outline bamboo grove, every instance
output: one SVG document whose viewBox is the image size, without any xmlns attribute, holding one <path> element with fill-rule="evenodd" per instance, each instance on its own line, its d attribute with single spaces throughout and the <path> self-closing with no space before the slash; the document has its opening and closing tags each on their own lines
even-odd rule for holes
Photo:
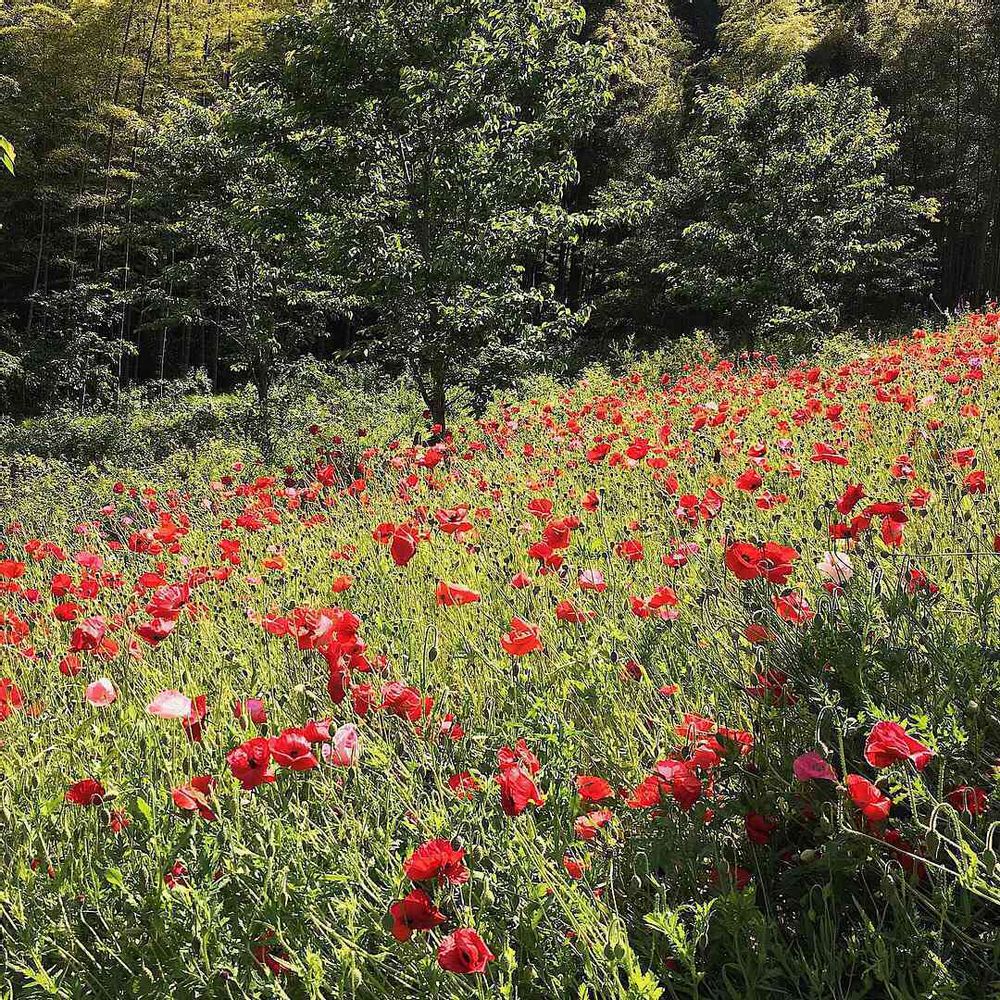
<svg viewBox="0 0 1000 1000">
<path fill-rule="evenodd" d="M 453 385 L 492 385 L 538 361 L 531 344 L 565 344 L 565 353 L 622 340 L 653 344 L 699 326 L 741 341 L 802 345 L 835 329 L 987 301 L 1000 282 L 1000 12 L 986 0 L 619 0 L 580 8 L 560 2 L 319 4 L 295 8 L 281 0 L 60 0 L 46 4 L 13 0 L 0 16 L 0 131 L 17 153 L 0 185 L 0 373 L 4 410 L 15 417 L 61 406 L 82 413 L 116 404 L 125 386 L 203 370 L 215 389 L 252 380 L 266 401 L 270 371 L 308 351 L 323 358 L 367 352 L 412 371 L 436 411 Z M 470 107 L 483 80 L 516 124 L 534 120 L 546 78 L 560 80 L 564 118 L 533 139 L 529 178 L 512 159 L 475 175 L 468 153 L 483 143 L 484 122 L 465 128 L 439 113 L 458 92 Z M 432 75 L 445 79 L 452 51 L 474 39 L 508 75 L 520 70 L 503 60 L 504 33 L 479 30 L 493 18 L 538 24 L 552 44 L 521 53 L 524 80 L 450 77 L 451 92 L 425 87 Z M 379 122 L 349 158 L 298 140 L 328 127 L 348 89 L 358 111 L 367 100 L 407 112 Z M 329 39 L 354 37 L 353 15 L 428 44 L 373 47 L 363 70 L 336 64 Z M 374 229 L 407 252 L 359 274 L 346 242 Z M 421 238 L 464 231 L 469 204 L 480 206 L 479 243 L 455 253 Z M 379 205 L 358 206 L 359 178 L 388 178 Z M 410 199 L 414 173 L 426 181 L 435 217 Z M 428 149 L 454 151 L 454 163 L 419 162 L 424 139 Z M 461 177 L 463 205 L 441 203 Z M 422 74 L 424 91 L 406 90 L 409 72 Z M 419 134 L 434 113 L 438 134 Z M 480 359 L 460 371 L 454 356 Z M 500 373 L 490 367 L 511 346 Z"/>
</svg>

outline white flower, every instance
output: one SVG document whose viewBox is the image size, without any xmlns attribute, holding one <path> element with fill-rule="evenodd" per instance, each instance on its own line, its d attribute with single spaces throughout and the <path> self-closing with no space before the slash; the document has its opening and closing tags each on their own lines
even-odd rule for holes
<svg viewBox="0 0 1000 1000">
<path fill-rule="evenodd" d="M 179 691 L 169 689 L 159 692 L 153 700 L 147 707 L 146 711 L 150 714 L 166 720 L 177 720 L 186 719 L 192 712 L 192 701 Z"/>
<path fill-rule="evenodd" d="M 842 587 L 854 576 L 854 570 L 848 555 L 841 553 L 827 552 L 816 566 L 819 574 L 835 585 Z"/>
</svg>

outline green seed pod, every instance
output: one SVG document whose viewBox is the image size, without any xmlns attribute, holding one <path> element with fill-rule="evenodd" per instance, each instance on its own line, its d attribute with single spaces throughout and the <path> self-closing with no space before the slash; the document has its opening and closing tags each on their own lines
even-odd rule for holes
<svg viewBox="0 0 1000 1000">
<path fill-rule="evenodd" d="M 887 871 L 881 880 L 881 889 L 887 899 L 891 902 L 896 902 L 898 898 L 898 893 L 895 879 L 891 873 Z"/>
</svg>

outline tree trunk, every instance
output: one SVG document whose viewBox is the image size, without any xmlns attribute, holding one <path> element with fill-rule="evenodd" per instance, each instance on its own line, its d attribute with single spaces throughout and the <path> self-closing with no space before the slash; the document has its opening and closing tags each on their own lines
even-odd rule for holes
<svg viewBox="0 0 1000 1000">
<path fill-rule="evenodd" d="M 35 265 L 31 296 L 29 300 L 27 322 L 27 339 L 30 344 L 33 325 L 35 305 L 35 298 L 38 292 L 46 233 L 46 219 L 47 197 L 43 195 L 42 200 L 39 241 Z"/>
<path fill-rule="evenodd" d="M 265 458 L 271 459 L 274 453 L 273 426 L 273 416 L 271 406 L 272 376 L 272 364 L 270 359 L 265 357 L 263 352 L 257 352 L 251 367 L 251 372 L 257 399 L 257 427 L 259 443 Z"/>
<path fill-rule="evenodd" d="M 435 438 L 441 438 L 445 432 L 447 417 L 446 378 L 446 366 L 441 362 L 432 369 L 432 379 L 430 408 Z"/>
<path fill-rule="evenodd" d="M 430 415 L 432 424 L 438 429 L 431 434 L 431 441 L 437 441 L 444 435 L 447 421 L 447 365 L 442 359 L 424 363 L 419 359 L 413 359 L 412 364 L 413 377 L 421 397 Z"/>
</svg>

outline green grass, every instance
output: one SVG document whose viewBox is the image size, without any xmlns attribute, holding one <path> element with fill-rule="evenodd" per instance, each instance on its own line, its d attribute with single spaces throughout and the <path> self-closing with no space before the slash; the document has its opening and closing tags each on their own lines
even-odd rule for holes
<svg viewBox="0 0 1000 1000">
<path fill-rule="evenodd" d="M 18 645 L 0 645 L 0 670 L 24 695 L 0 726 L 0 951 L 10 996 L 686 998 L 815 997 L 988 997 L 1000 991 L 1000 871 L 995 860 L 1000 640 L 996 626 L 1000 376 L 993 352 L 995 319 L 975 317 L 948 331 L 779 371 L 760 359 L 662 372 L 653 358 L 618 379 L 597 368 L 573 388 L 541 380 L 520 399 L 455 423 L 441 462 L 428 469 L 408 394 L 331 399 L 313 382 L 288 404 L 280 439 L 289 467 L 270 469 L 232 438 L 173 455 L 154 467 L 96 471 L 18 458 L 5 493 L 6 555 L 27 565 L 0 603 L 29 629 Z M 353 768 L 278 769 L 275 782 L 243 792 L 225 762 L 241 741 L 325 718 L 358 724 L 361 755 Z M 326 658 L 263 626 L 302 607 L 353 611 L 374 669 L 352 680 L 373 685 L 375 708 L 358 718 L 350 698 L 331 704 Z M 668 795 L 658 807 L 631 808 L 626 800 L 660 760 L 690 757 L 682 712 L 754 737 L 745 755 L 722 738 L 720 758 L 697 769 L 702 795 L 688 811 Z M 393 938 L 387 909 L 414 888 L 401 864 L 418 845 L 436 837 L 465 849 L 469 880 L 458 886 L 425 886 L 446 921 L 403 944 Z M 511 817 L 500 807 L 497 752 L 522 737 L 538 759 L 542 804 Z M 887 823 L 867 824 L 839 782 L 796 781 L 793 759 L 818 749 L 838 774 L 863 774 L 893 802 Z M 786 586 L 735 579 L 724 555 L 732 541 L 787 544 L 799 553 Z M 878 719 L 895 719 L 936 753 L 923 772 L 904 762 L 877 770 L 864 760 L 865 738 Z M 135 592 L 146 572 L 170 584 L 196 578 L 173 632 L 153 647 L 138 637 L 153 590 Z M 103 618 L 118 649 L 82 652 L 77 677 L 59 672 L 77 624 L 52 615 L 61 599 Z M 496 957 L 481 975 L 460 976 L 438 966 L 437 943 L 457 927 L 473 927 Z M 543 574 L 529 550 L 546 528 L 526 507 L 536 497 L 552 500 L 552 519 L 578 518 L 558 569 Z M 885 544 L 878 515 L 853 543 L 831 540 L 829 528 L 879 501 L 901 502 L 908 518 L 899 547 Z M 202 742 L 145 709 L 162 688 L 207 697 Z M 435 702 L 418 724 L 380 708 L 379 686 L 399 679 Z M 214 822 L 176 808 L 170 791 L 198 775 L 215 776 Z M 372 533 L 405 522 L 421 537 L 412 560 L 399 567 Z M 827 551 L 848 551 L 855 574 L 838 595 L 825 592 L 816 565 Z M 515 658 L 499 644 L 515 615 L 537 624 L 543 649 Z M 182 530 L 158 554 L 131 551 L 130 535 L 159 525 L 162 511 Z M 722 511 L 694 526 L 676 516 L 680 496 L 721 494 Z M 676 621 L 636 617 L 629 601 L 674 588 Z M 817 615 L 801 625 L 779 619 L 772 598 L 788 589 L 804 596 Z M 946 796 L 958 784 L 982 788 L 992 803 L 980 816 L 952 808 Z M 575 776 L 600 775 L 620 794 L 600 806 L 580 801 Z M 78 808 L 64 800 L 68 786 L 90 776 L 105 786 L 103 804 Z M 761 487 L 752 495 L 735 487 L 755 443 L 766 445 Z M 441 579 L 478 590 L 482 600 L 459 608 L 435 605 Z M 445 534 L 434 512 L 465 504 L 473 529 L 460 536 Z M 53 597 L 56 573 L 98 578 L 97 592 Z M 114 682 L 118 700 L 103 709 L 85 703 L 86 684 L 104 676 Z M 233 702 L 259 696 L 270 718 L 263 727 L 236 720 Z M 597 807 L 614 815 L 592 840 L 580 839 L 573 822 Z M 848 483 L 863 483 L 867 496 L 848 517 L 833 508 Z M 752 812 L 774 823 L 766 844 L 750 841 L 744 818 Z M 470 799 L 456 797 L 447 779 L 469 770 L 481 787 Z M 815 443 L 839 447 L 849 466 L 810 461 Z M 67 558 L 33 560 L 29 539 L 55 541 Z M 605 591 L 581 591 L 576 580 L 587 568 L 604 574 Z M 679 568 L 660 561 L 681 542 L 699 546 Z M 219 540 L 240 539 L 240 566 L 222 562 Z M 265 514 L 260 532 L 233 524 L 248 507 Z M 577 624 L 556 617 L 561 600 L 593 616 Z M 632 563 L 617 551 L 628 538 L 642 541 L 644 559 Z M 772 641 L 751 646 L 744 633 L 751 622 L 766 626 Z M 74 559 L 81 550 L 103 558 L 101 571 L 84 571 Z M 985 471 L 985 493 L 969 493 L 964 480 L 973 469 Z M 438 733 L 447 712 L 466 730 L 459 740 Z M 784 698 L 751 693 L 769 671 Z M 615 459 L 639 438 L 652 443 L 641 459 Z M 912 587 L 911 569 L 922 570 L 938 591 Z M 765 491 L 788 498 L 764 510 L 756 502 Z M 586 456 L 599 439 L 611 446 L 600 462 Z M 177 861 L 187 871 L 180 884 L 164 881 Z M 910 502 L 916 487 L 931 493 L 924 507 Z M 338 575 L 351 576 L 350 589 L 332 593 Z M 905 453 L 913 478 L 891 467 Z"/>
</svg>

